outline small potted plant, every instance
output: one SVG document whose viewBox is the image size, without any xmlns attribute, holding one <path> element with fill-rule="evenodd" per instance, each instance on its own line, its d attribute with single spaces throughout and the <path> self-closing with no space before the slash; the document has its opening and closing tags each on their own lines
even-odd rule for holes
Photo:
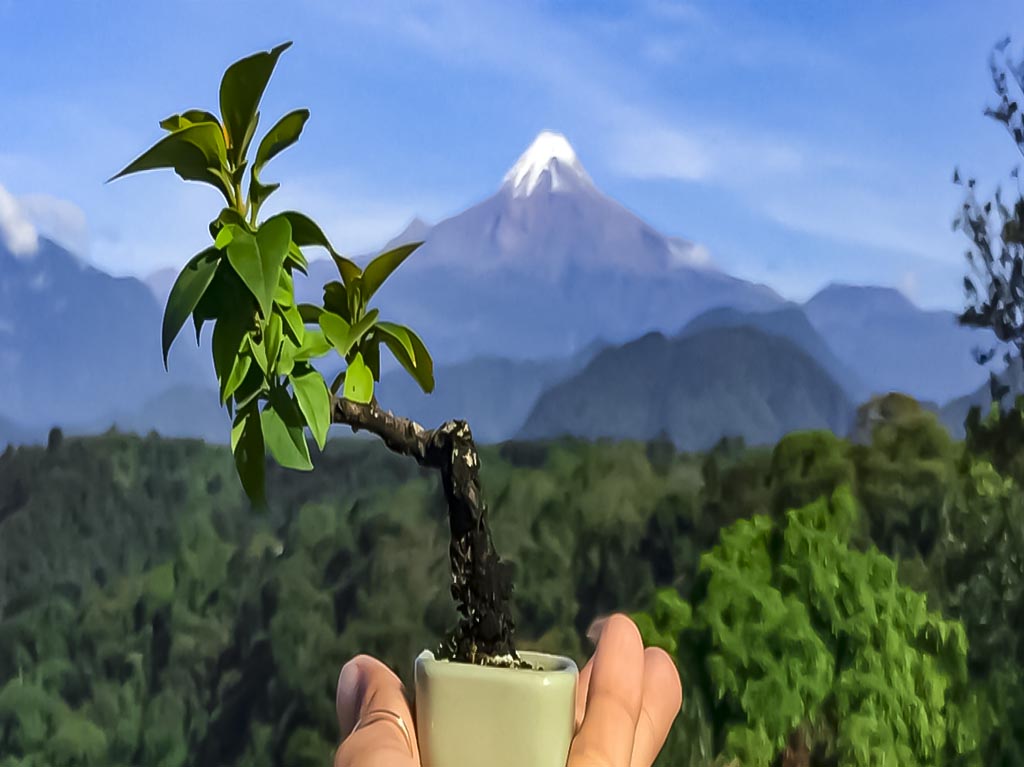
<svg viewBox="0 0 1024 767">
<path fill-rule="evenodd" d="M 212 244 L 189 260 L 172 286 L 163 317 L 162 346 L 165 367 L 170 346 L 191 316 L 198 344 L 204 323 L 213 323 L 212 352 L 221 401 L 233 419 L 230 442 L 241 484 L 255 507 L 265 507 L 265 452 L 286 469 L 312 470 L 306 429 L 322 451 L 332 422 L 375 434 L 390 449 L 439 472 L 449 514 L 451 592 L 461 619 L 433 652 L 427 650 L 415 660 L 418 734 L 423 767 L 459 767 L 471 765 L 564 766 L 573 733 L 577 669 L 571 658 L 516 651 L 511 610 L 511 569 L 495 552 L 480 483 L 478 453 L 468 424 L 453 420 L 431 430 L 382 408 L 374 396 L 383 345 L 428 394 L 434 387 L 432 359 L 422 340 L 409 327 L 382 319 L 370 303 L 385 281 L 422 243 L 410 243 L 381 254 L 362 267 L 340 254 L 312 218 L 292 210 L 261 219 L 261 206 L 280 185 L 261 178 L 268 161 L 297 141 L 310 114 L 306 109 L 293 110 L 278 120 L 253 149 L 262 96 L 280 56 L 291 44 L 287 43 L 237 61 L 226 70 L 219 86 L 220 116 L 198 108 L 182 111 L 159 122 L 167 134 L 110 180 L 150 169 L 172 169 L 183 179 L 213 185 L 226 202 L 209 226 Z M 295 302 L 293 273 L 307 273 L 306 247 L 323 247 L 334 261 L 340 279 L 324 285 L 322 306 Z M 311 361 L 335 353 L 346 363 L 330 387 Z"/>
</svg>

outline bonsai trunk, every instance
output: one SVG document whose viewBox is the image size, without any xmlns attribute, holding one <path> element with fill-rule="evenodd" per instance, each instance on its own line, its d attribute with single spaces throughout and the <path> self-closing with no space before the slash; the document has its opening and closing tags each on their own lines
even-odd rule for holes
<svg viewBox="0 0 1024 767">
<path fill-rule="evenodd" d="M 437 653 L 438 657 L 469 663 L 523 666 L 514 646 L 514 626 L 510 606 L 512 589 L 511 566 L 500 559 L 493 546 L 479 480 L 479 458 L 469 426 L 465 421 L 450 421 L 433 430 L 428 430 L 411 420 L 381 409 L 375 399 L 365 405 L 332 395 L 332 423 L 349 425 L 354 433 L 363 430 L 376 434 L 393 452 L 412 457 L 421 465 L 439 470 L 448 509 L 450 536 L 451 593 L 461 617 L 459 623 L 445 638 Z"/>
</svg>

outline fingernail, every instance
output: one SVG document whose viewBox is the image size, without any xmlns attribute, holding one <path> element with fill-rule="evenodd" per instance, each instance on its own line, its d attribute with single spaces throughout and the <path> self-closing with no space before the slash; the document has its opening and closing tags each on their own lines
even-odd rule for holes
<svg viewBox="0 0 1024 767">
<path fill-rule="evenodd" d="M 593 644 L 597 644 L 607 618 L 602 617 L 594 620 L 589 628 L 587 632 L 587 637 Z"/>
<path fill-rule="evenodd" d="M 342 739 L 348 736 L 355 725 L 361 676 L 361 670 L 357 664 L 350 660 L 343 668 L 339 677 L 336 700 L 336 710 Z"/>
</svg>

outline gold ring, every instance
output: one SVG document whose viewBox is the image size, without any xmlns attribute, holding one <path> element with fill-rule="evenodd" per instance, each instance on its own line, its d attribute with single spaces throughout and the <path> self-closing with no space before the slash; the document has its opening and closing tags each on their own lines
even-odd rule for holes
<svg viewBox="0 0 1024 767">
<path fill-rule="evenodd" d="M 410 733 L 408 728 L 403 718 L 399 713 L 386 709 L 378 708 L 367 712 L 359 718 L 352 732 L 359 730 L 362 727 L 378 721 L 390 721 L 394 723 L 398 726 L 405 738 L 408 749 L 411 757 L 415 757 L 415 754 Z"/>
</svg>

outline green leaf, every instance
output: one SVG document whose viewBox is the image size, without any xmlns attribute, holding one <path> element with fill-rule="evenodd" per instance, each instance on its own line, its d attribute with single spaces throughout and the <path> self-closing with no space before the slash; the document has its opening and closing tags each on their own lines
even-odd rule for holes
<svg viewBox="0 0 1024 767">
<path fill-rule="evenodd" d="M 266 335 L 264 335 L 261 341 L 257 342 L 251 333 L 247 335 L 248 346 L 252 353 L 254 359 L 262 372 L 266 375 L 269 371 L 266 343 Z"/>
<path fill-rule="evenodd" d="M 270 160 L 282 151 L 295 143 L 300 136 L 310 113 L 308 109 L 298 109 L 287 114 L 274 125 L 263 138 L 257 150 L 254 164 L 252 166 L 252 178 L 256 179 L 259 173 Z"/>
<path fill-rule="evenodd" d="M 228 312 L 241 313 L 254 317 L 256 313 L 256 304 L 252 295 L 235 272 L 228 261 L 222 258 L 208 287 L 200 299 L 192 314 L 196 330 L 197 344 L 200 339 L 200 333 L 203 323 L 208 320 L 214 320 Z"/>
<path fill-rule="evenodd" d="M 299 348 L 286 337 L 282 343 L 277 366 L 277 374 L 283 376 L 287 376 L 291 374 L 294 368 L 295 361 L 295 355 Z"/>
<path fill-rule="evenodd" d="M 298 308 L 293 305 L 283 307 L 279 306 L 278 308 L 284 320 L 284 329 L 287 336 L 293 342 L 296 347 L 301 347 L 304 338 L 305 328 L 303 321 Z"/>
<path fill-rule="evenodd" d="M 186 265 L 178 276 L 170 292 L 163 318 L 162 333 L 162 348 L 164 364 L 167 370 L 169 348 L 177 336 L 186 320 L 196 307 L 213 279 L 219 263 L 219 253 L 214 249 L 207 249 L 193 257 Z"/>
<path fill-rule="evenodd" d="M 251 359 L 242 351 L 248 324 L 245 317 L 238 310 L 216 319 L 212 340 L 212 352 L 215 370 L 220 387 L 220 400 L 223 405 L 242 381 L 247 373 Z"/>
<path fill-rule="evenodd" d="M 296 268 L 304 274 L 308 274 L 308 262 L 298 245 L 293 242 L 289 245 L 288 261 L 293 264 Z"/>
<path fill-rule="evenodd" d="M 372 373 L 365 364 L 361 354 L 357 353 L 355 357 L 348 366 L 345 372 L 344 397 L 355 402 L 366 404 L 370 402 L 373 395 L 374 383 Z"/>
<path fill-rule="evenodd" d="M 371 333 L 364 341 L 361 347 L 361 351 L 364 357 L 365 364 L 370 369 L 375 381 L 380 382 L 380 343 L 381 339 L 379 335 L 372 331 Z"/>
<path fill-rule="evenodd" d="M 268 369 L 272 371 L 276 369 L 276 365 L 283 339 L 283 320 L 280 314 L 272 311 L 269 320 L 265 323 L 262 345 L 266 352 L 268 365 Z"/>
<path fill-rule="evenodd" d="M 216 236 L 214 244 L 214 248 L 218 250 L 224 250 L 231 242 L 234 236 L 234 228 L 231 226 L 222 227 Z"/>
<path fill-rule="evenodd" d="M 360 341 L 363 337 L 375 324 L 379 315 L 379 309 L 371 309 L 367 314 L 351 327 L 349 334 L 348 347 L 344 354 L 347 354 L 350 349 Z"/>
<path fill-rule="evenodd" d="M 251 233 L 251 229 L 244 217 L 241 213 L 233 208 L 225 207 L 221 211 L 217 218 L 210 222 L 209 229 L 212 237 L 216 238 L 221 230 L 229 224 L 233 224 L 246 231 Z"/>
<path fill-rule="evenodd" d="M 265 374 L 256 366 L 250 365 L 249 371 L 243 379 L 241 384 L 235 392 L 235 401 L 238 408 L 242 409 L 268 392 L 269 388 Z"/>
<path fill-rule="evenodd" d="M 270 195 L 280 187 L 280 183 L 263 184 L 254 177 L 250 181 L 249 193 L 250 201 L 255 212 L 258 213 L 263 204 Z"/>
<path fill-rule="evenodd" d="M 252 363 L 252 357 L 248 354 L 244 353 L 240 353 L 236 355 L 227 379 L 221 388 L 221 405 L 225 404 L 230 396 L 237 390 L 248 373 Z"/>
<path fill-rule="evenodd" d="M 417 249 L 424 243 L 418 242 L 401 246 L 375 257 L 365 268 L 362 275 L 363 298 L 367 303 L 384 281 Z"/>
<path fill-rule="evenodd" d="M 203 110 L 191 109 L 183 113 L 173 115 L 160 121 L 159 126 L 164 129 L 172 132 L 189 127 L 194 124 L 206 122 L 213 123 L 219 126 L 220 124 L 218 118 L 211 113 Z"/>
<path fill-rule="evenodd" d="M 361 272 L 358 266 L 352 261 L 344 257 L 337 253 L 332 252 L 331 256 L 342 279 L 346 284 L 357 280 L 360 276 Z"/>
<path fill-rule="evenodd" d="M 330 407 L 330 395 L 322 375 L 317 371 L 312 369 L 297 375 L 290 377 L 299 406 L 320 450 L 324 448 L 331 420 Z"/>
<path fill-rule="evenodd" d="M 276 287 L 273 299 L 275 303 L 282 307 L 292 306 L 294 302 L 294 281 L 287 269 L 282 269 L 279 274 L 278 283 Z"/>
<path fill-rule="evenodd" d="M 271 390 L 269 401 L 261 413 L 262 428 L 267 446 L 275 459 L 282 467 L 305 471 L 312 470 L 312 465 L 305 437 L 303 417 L 295 402 L 283 388 L 277 387 Z"/>
<path fill-rule="evenodd" d="M 351 347 L 349 340 L 352 327 L 342 317 L 332 312 L 324 311 L 319 317 L 318 322 L 326 338 L 338 352 L 343 359 Z"/>
<path fill-rule="evenodd" d="M 327 340 L 322 330 L 318 328 L 316 329 L 306 329 L 304 333 L 303 343 L 295 356 L 295 361 L 304 361 L 327 354 L 333 347 L 331 343 Z"/>
<path fill-rule="evenodd" d="M 388 322 L 377 322 L 376 329 L 395 357 L 417 382 L 425 393 L 431 393 L 434 388 L 433 363 L 429 353 L 422 341 L 411 329 L 405 326 Z"/>
<path fill-rule="evenodd" d="M 254 237 L 236 227 L 234 236 L 228 247 L 228 259 L 235 271 L 256 298 L 264 317 L 269 316 L 274 293 L 287 251 L 291 235 L 290 225 L 286 219 L 276 215 L 262 224 Z"/>
<path fill-rule="evenodd" d="M 225 72 L 220 85 L 220 108 L 227 134 L 231 145 L 229 154 L 235 165 L 245 156 L 249 141 L 255 130 L 258 106 L 280 55 L 290 46 L 292 42 L 286 42 L 266 52 L 259 52 L 233 63 Z"/>
<path fill-rule="evenodd" d="M 351 304 L 349 298 L 348 287 L 339 281 L 331 281 L 324 286 L 323 299 L 323 305 L 324 309 L 340 316 L 347 322 L 351 319 Z M 354 286 L 355 282 L 351 282 L 348 286 Z"/>
<path fill-rule="evenodd" d="M 303 322 L 307 324 L 318 323 L 319 317 L 324 311 L 322 308 L 313 304 L 303 303 L 298 304 L 298 310 Z"/>
<path fill-rule="evenodd" d="M 314 221 L 304 214 L 294 211 L 288 211 L 278 214 L 288 219 L 292 226 L 292 239 L 298 247 L 317 246 L 325 248 L 331 255 L 343 280 L 347 282 L 361 275 L 361 269 L 352 261 L 340 255 L 335 249 L 319 226 Z"/>
<path fill-rule="evenodd" d="M 148 170 L 171 168 L 184 180 L 199 181 L 213 185 L 221 191 L 228 203 L 232 203 L 231 186 L 226 174 L 224 137 L 219 126 L 211 123 L 199 123 L 167 135 L 114 176 L 107 180 L 112 181 L 127 175 Z"/>
<path fill-rule="evenodd" d="M 235 460 L 236 468 L 244 490 L 252 503 L 259 508 L 266 508 L 265 481 L 265 446 L 261 420 L 255 401 L 244 408 L 240 408 L 234 420 L 231 435 L 231 445 Z"/>
</svg>

